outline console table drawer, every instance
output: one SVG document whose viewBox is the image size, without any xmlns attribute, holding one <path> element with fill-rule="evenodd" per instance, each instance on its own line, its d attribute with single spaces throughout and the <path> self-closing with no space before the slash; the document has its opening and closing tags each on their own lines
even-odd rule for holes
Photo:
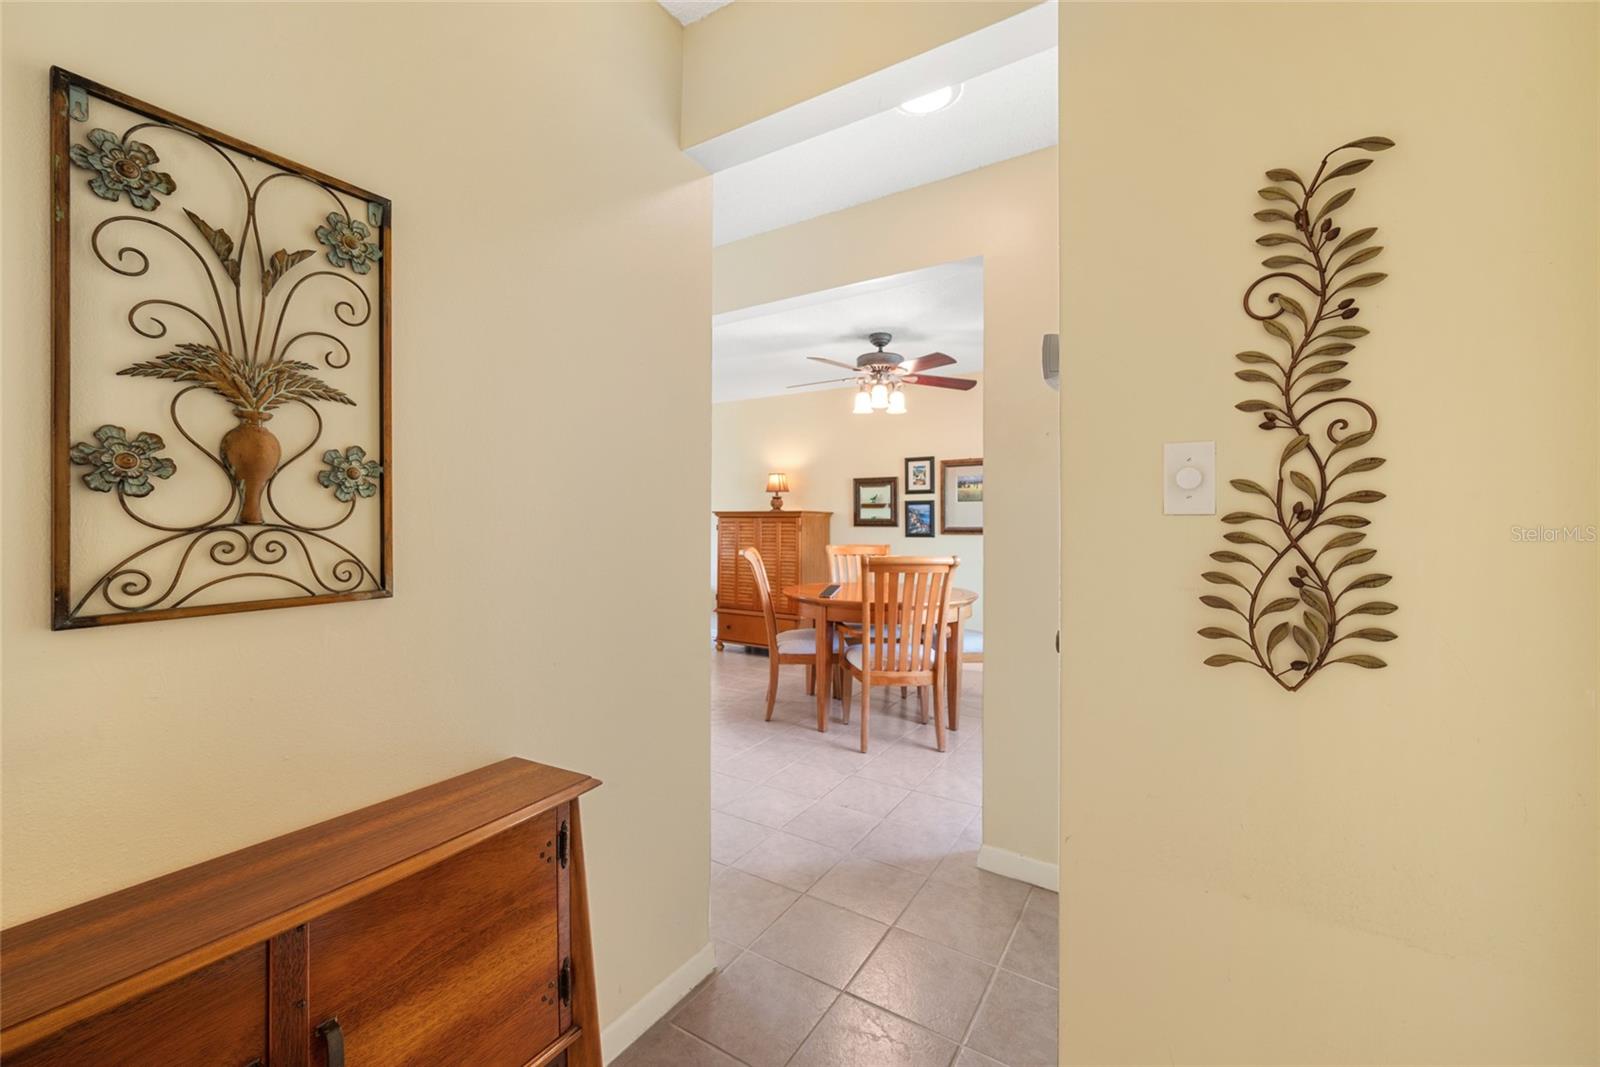
<svg viewBox="0 0 1600 1067">
<path fill-rule="evenodd" d="M 92 1064 L 161 1065 L 165 1067 L 240 1067 L 267 1058 L 267 946 L 258 944 L 109 1010 L 68 1027 L 5 1058 L 6 1067 L 81 1067 Z"/>
</svg>

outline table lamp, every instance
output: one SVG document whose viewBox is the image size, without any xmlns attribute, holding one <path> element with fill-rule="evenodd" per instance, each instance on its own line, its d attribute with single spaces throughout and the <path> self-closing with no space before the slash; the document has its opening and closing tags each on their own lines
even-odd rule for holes
<svg viewBox="0 0 1600 1067">
<path fill-rule="evenodd" d="M 782 494 L 790 491 L 786 473 L 774 472 L 768 475 L 766 487 L 766 491 L 773 494 L 771 504 L 772 510 L 781 510 L 783 506 Z"/>
</svg>

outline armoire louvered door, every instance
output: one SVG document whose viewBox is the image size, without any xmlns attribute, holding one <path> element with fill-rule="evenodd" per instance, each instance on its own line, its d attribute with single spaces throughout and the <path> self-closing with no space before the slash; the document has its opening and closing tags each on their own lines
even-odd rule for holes
<svg viewBox="0 0 1600 1067">
<path fill-rule="evenodd" d="M 762 512 L 717 512 L 717 613 L 716 642 L 719 649 L 727 643 L 765 646 L 766 634 L 756 587 L 751 573 L 739 554 L 745 547 L 754 547 L 763 557 L 774 598 L 774 606 L 779 630 L 797 627 L 799 619 L 794 606 L 781 592 L 786 586 L 829 580 L 825 550 L 830 534 L 831 513 L 810 511 L 768 511 Z"/>
</svg>

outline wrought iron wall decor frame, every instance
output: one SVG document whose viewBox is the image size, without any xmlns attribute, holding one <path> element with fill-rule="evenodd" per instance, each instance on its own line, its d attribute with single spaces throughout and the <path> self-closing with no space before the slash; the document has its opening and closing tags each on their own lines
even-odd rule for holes
<svg viewBox="0 0 1600 1067">
<path fill-rule="evenodd" d="M 1377 550 L 1363 546 L 1370 521 L 1355 508 L 1383 500 L 1386 494 L 1370 488 L 1336 492 L 1334 482 L 1381 468 L 1384 457 L 1357 455 L 1375 438 L 1379 420 L 1371 404 L 1343 393 L 1352 383 L 1341 375 L 1367 329 L 1352 322 L 1361 310 L 1353 293 L 1382 283 L 1385 273 L 1353 270 L 1375 259 L 1384 249 L 1371 243 L 1376 227 L 1345 232 L 1336 215 L 1355 197 L 1353 185 L 1331 190 L 1328 183 L 1355 176 L 1373 165 L 1372 154 L 1334 160 L 1341 153 L 1378 153 L 1393 147 L 1394 141 L 1374 135 L 1343 144 L 1326 154 L 1309 181 L 1287 168 L 1271 168 L 1259 196 L 1270 204 L 1253 216 L 1274 228 L 1255 243 L 1280 250 L 1261 262 L 1266 269 L 1244 292 L 1243 308 L 1282 352 L 1245 351 L 1234 357 L 1246 367 L 1234 373 L 1241 381 L 1268 387 L 1270 399 L 1250 398 L 1234 406 L 1259 419 L 1260 430 L 1289 435 L 1278 455 L 1275 487 L 1240 478 L 1229 482 L 1236 491 L 1264 499 L 1267 506 L 1224 514 L 1222 523 L 1241 528 L 1223 534 L 1230 547 L 1211 553 L 1212 560 L 1237 569 L 1206 571 L 1201 577 L 1210 584 L 1233 588 L 1233 597 L 1207 593 L 1199 598 L 1207 607 L 1237 615 L 1243 627 L 1207 626 L 1198 631 L 1203 638 L 1243 643 L 1247 654 L 1217 653 L 1204 659 L 1207 666 L 1243 664 L 1259 668 L 1287 691 L 1296 691 L 1325 666 L 1340 663 L 1371 669 L 1387 666 L 1381 658 L 1343 643 L 1394 641 L 1394 631 L 1365 623 L 1363 617 L 1392 615 L 1397 605 L 1366 593 L 1390 583 L 1390 574 L 1363 571 Z M 1265 311 L 1251 304 L 1263 286 Z M 1262 535 L 1247 529 L 1258 522 L 1267 528 Z"/>
<path fill-rule="evenodd" d="M 378 195 L 55 66 L 50 72 L 52 335 L 52 628 L 56 630 L 388 597 L 393 594 L 391 368 L 392 202 Z M 129 279 L 147 273 L 152 257 L 126 242 L 108 259 L 99 236 L 114 223 L 147 223 L 188 248 L 204 270 L 217 319 L 166 297 L 140 299 L 126 313 L 127 326 L 140 338 L 166 338 L 167 353 L 131 361 L 116 374 L 169 381 L 178 386 L 167 410 L 176 433 L 223 472 L 233 492 L 209 521 L 191 525 L 163 523 L 141 514 L 129 502 L 146 496 L 178 470 L 160 435 L 103 424 L 89 441 L 72 441 L 72 182 L 81 180 L 101 199 L 120 202 L 125 193 L 134 212 L 110 216 L 95 227 L 88 244 L 100 268 Z M 320 473 L 309 463 L 294 471 L 348 507 L 331 523 L 298 523 L 278 509 L 273 481 L 322 442 L 325 424 L 316 404 L 358 403 L 320 375 L 323 369 L 286 353 L 295 343 L 315 338 L 325 367 L 336 371 L 350 364 L 351 350 L 337 330 L 376 326 L 377 459 L 358 445 L 327 449 Z M 228 165 L 244 194 L 239 241 L 184 207 L 189 230 L 172 209 L 155 214 L 180 183 L 159 169 L 155 149 L 139 139 L 157 131 L 207 146 Z M 86 488 L 115 496 L 124 517 L 149 530 L 154 539 L 101 575 L 86 590 L 72 588 L 73 497 Z M 323 219 L 308 219 L 304 242 L 322 247 L 265 252 L 256 200 L 263 187 L 281 177 L 303 180 L 325 191 L 333 210 Z M 333 324 L 280 339 L 289 305 L 304 283 L 318 277 L 339 278 L 357 291 L 332 301 Z M 230 402 L 236 423 L 214 451 L 192 436 L 181 421 L 179 400 L 198 389 Z M 379 511 L 376 562 L 366 561 L 330 534 L 373 496 Z M 189 603 L 199 593 L 239 578 L 265 578 L 299 588 L 297 595 L 223 602 Z M 288 404 L 303 407 L 314 420 L 315 436 L 293 452 L 261 425 Z M 138 115 L 139 120 L 121 135 L 96 126 L 89 113 L 96 100 Z M 146 554 L 183 545 L 171 579 L 150 574 Z M 252 187 L 230 152 L 255 160 L 271 170 Z M 186 567 L 213 564 L 221 575 L 201 584 L 184 585 Z M 261 347 L 274 292 L 282 292 L 267 348 Z M 377 275 L 376 299 L 346 274 Z M 344 197 L 364 202 L 366 218 L 353 217 Z M 296 269 L 321 252 L 328 262 Z"/>
</svg>

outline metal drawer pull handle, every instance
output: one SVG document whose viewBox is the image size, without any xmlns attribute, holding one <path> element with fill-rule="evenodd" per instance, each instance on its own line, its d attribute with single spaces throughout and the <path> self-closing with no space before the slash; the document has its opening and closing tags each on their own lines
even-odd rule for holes
<svg viewBox="0 0 1600 1067">
<path fill-rule="evenodd" d="M 325 1041 L 327 1048 L 327 1067 L 344 1067 L 345 1062 L 342 1030 L 336 1016 L 319 1025 L 316 1029 L 316 1033 Z"/>
</svg>

